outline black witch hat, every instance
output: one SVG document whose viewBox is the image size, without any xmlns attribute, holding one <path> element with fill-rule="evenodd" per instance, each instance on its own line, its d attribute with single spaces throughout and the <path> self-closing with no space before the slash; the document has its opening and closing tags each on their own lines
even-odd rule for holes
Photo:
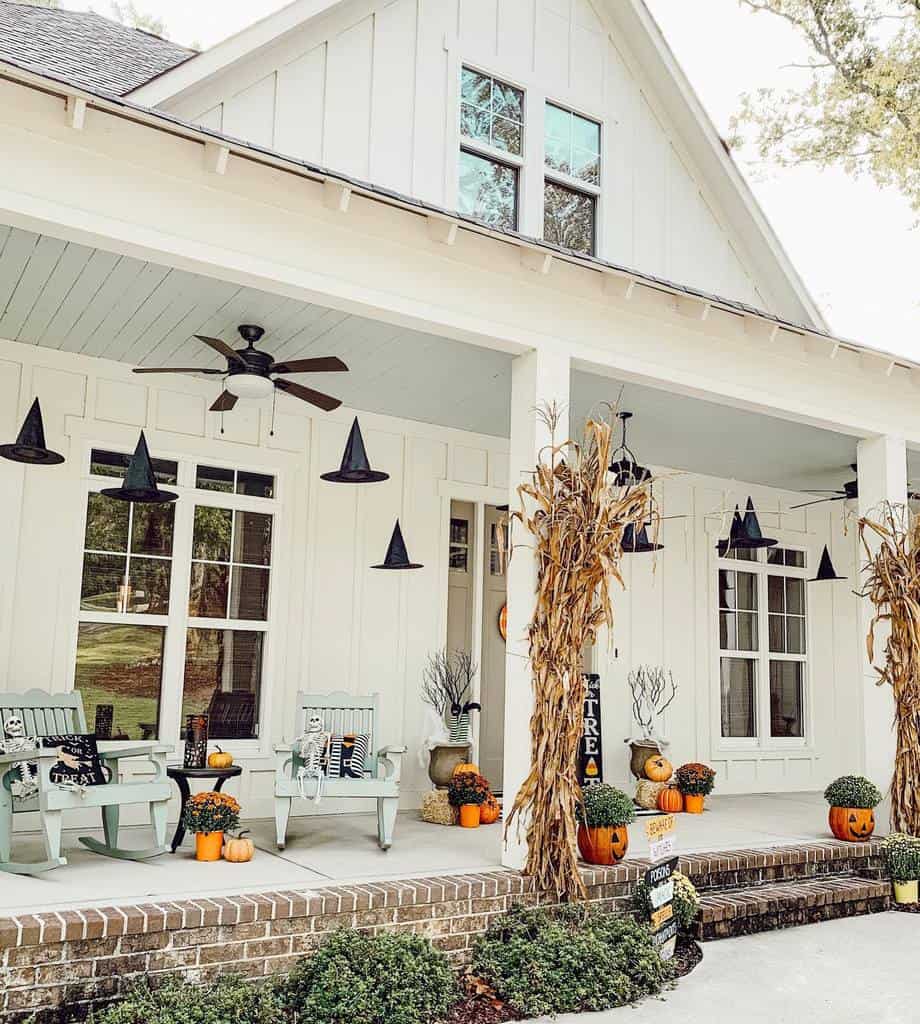
<svg viewBox="0 0 920 1024">
<path fill-rule="evenodd" d="M 121 487 L 104 489 L 100 492 L 108 497 L 123 501 L 154 504 L 171 502 L 178 500 L 178 495 L 172 492 L 158 489 L 145 436 L 142 430 L 135 452 L 130 461 Z"/>
<path fill-rule="evenodd" d="M 719 541 L 717 548 L 722 557 L 730 550 L 750 550 L 771 547 L 776 545 L 778 541 L 774 539 L 764 537 L 753 505 L 752 498 L 748 497 L 745 515 L 742 519 L 737 505 L 733 516 L 729 539 Z"/>
<path fill-rule="evenodd" d="M 738 505 L 736 505 L 731 524 L 729 538 L 720 540 L 717 545 L 717 549 L 720 555 L 724 557 L 730 549 L 743 547 L 744 531 L 743 521 L 741 517 Z"/>
<path fill-rule="evenodd" d="M 389 478 L 389 474 L 371 469 L 357 417 L 355 418 L 348 438 L 339 470 L 321 474 L 321 479 L 332 482 L 360 484 L 385 481 Z"/>
<path fill-rule="evenodd" d="M 409 558 L 398 519 L 397 519 L 386 554 L 384 562 L 370 567 L 375 569 L 394 570 L 420 569 L 424 566 L 419 563 L 412 563 Z"/>
<path fill-rule="evenodd" d="M 0 446 L 0 456 L 15 462 L 34 465 L 55 465 L 64 462 L 64 456 L 47 448 L 45 438 L 39 401 L 36 396 L 14 443 Z"/>
<path fill-rule="evenodd" d="M 646 524 L 643 524 L 637 535 L 633 524 L 629 523 L 624 531 L 621 545 L 624 553 L 644 553 L 662 550 L 664 545 L 652 543 L 647 534 Z"/>
<path fill-rule="evenodd" d="M 817 582 L 839 580 L 845 580 L 847 577 L 840 577 L 836 572 L 831 559 L 827 546 L 825 545 L 823 551 L 818 571 L 816 577 L 810 579 L 809 582 Z"/>
</svg>

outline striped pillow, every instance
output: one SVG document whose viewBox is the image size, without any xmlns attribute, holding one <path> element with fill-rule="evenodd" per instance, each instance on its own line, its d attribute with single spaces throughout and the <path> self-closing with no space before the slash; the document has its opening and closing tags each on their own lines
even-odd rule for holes
<svg viewBox="0 0 920 1024">
<path fill-rule="evenodd" d="M 331 734 L 326 751 L 326 776 L 332 778 L 354 778 L 359 779 L 365 777 L 365 766 L 370 740 L 369 734 Z"/>
</svg>

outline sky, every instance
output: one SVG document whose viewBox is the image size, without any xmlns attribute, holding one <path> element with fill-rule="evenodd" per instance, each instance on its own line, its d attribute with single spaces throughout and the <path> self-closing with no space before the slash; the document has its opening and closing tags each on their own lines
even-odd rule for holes
<svg viewBox="0 0 920 1024">
<path fill-rule="evenodd" d="M 880 190 L 869 179 L 854 180 L 840 171 L 764 166 L 749 146 L 735 156 L 779 237 L 835 334 L 892 352 L 920 359 L 920 228 L 907 202 L 892 190 Z M 763 86 L 784 86 L 796 72 L 783 69 L 783 65 L 802 57 L 804 49 L 793 29 L 778 18 L 741 9 L 736 0 L 646 0 L 678 59 L 720 132 L 728 136 L 729 119 L 738 108 L 740 95 Z M 136 7 L 162 19 L 171 38 L 181 43 L 209 46 L 287 4 L 285 0 L 138 0 Z M 62 7 L 108 12 L 106 0 L 63 0 Z"/>
</svg>

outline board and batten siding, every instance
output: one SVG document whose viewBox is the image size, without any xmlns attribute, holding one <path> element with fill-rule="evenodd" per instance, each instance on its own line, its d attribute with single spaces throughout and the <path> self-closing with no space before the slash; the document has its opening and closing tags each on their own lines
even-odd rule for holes
<svg viewBox="0 0 920 1024">
<path fill-rule="evenodd" d="M 522 182 L 522 232 L 540 237 L 541 176 L 536 170 L 543 145 L 543 103 L 545 98 L 602 122 L 602 190 L 598 220 L 598 256 L 614 262 L 764 308 L 778 308 L 774 298 L 752 276 L 739 239 L 734 237 L 714 195 L 705 187 L 676 131 L 667 124 L 641 68 L 587 0 L 349 0 L 164 105 L 170 112 L 233 136 L 452 209 L 457 209 L 458 111 L 460 65 L 469 64 L 526 89 L 525 145 L 537 160 Z"/>
</svg>

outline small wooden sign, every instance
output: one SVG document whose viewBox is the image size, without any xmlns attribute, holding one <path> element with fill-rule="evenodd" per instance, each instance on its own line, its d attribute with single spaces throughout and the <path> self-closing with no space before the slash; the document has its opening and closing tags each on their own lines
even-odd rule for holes
<svg viewBox="0 0 920 1024">
<path fill-rule="evenodd" d="M 677 869 L 679 861 L 676 856 L 666 862 L 656 864 L 646 870 L 645 879 L 647 883 L 650 887 L 655 887 L 670 879 Z"/>
<path fill-rule="evenodd" d="M 674 831 L 676 822 L 674 814 L 670 814 L 649 818 L 645 824 L 646 837 L 651 841 L 659 840 L 666 835 Z"/>
<path fill-rule="evenodd" d="M 649 891 L 649 898 L 653 909 L 657 909 L 673 901 L 674 891 L 674 883 L 672 879 L 657 886 Z"/>
<path fill-rule="evenodd" d="M 582 787 L 603 783 L 603 773 L 601 719 L 600 677 L 597 673 L 585 674 L 584 722 L 579 751 L 579 779 Z"/>
<path fill-rule="evenodd" d="M 677 849 L 676 836 L 671 834 L 665 836 L 661 839 L 651 842 L 649 846 L 649 859 L 654 863 L 673 857 Z"/>
<path fill-rule="evenodd" d="M 660 930 L 666 923 L 672 920 L 674 915 L 673 904 L 668 902 L 652 912 L 651 917 L 651 921 L 652 929 L 656 932 Z"/>
<path fill-rule="evenodd" d="M 656 947 L 662 960 L 665 961 L 669 960 L 673 957 L 675 950 L 678 931 L 678 923 L 676 919 L 672 917 L 661 929 L 653 933 L 652 938 L 653 943 Z"/>
</svg>

